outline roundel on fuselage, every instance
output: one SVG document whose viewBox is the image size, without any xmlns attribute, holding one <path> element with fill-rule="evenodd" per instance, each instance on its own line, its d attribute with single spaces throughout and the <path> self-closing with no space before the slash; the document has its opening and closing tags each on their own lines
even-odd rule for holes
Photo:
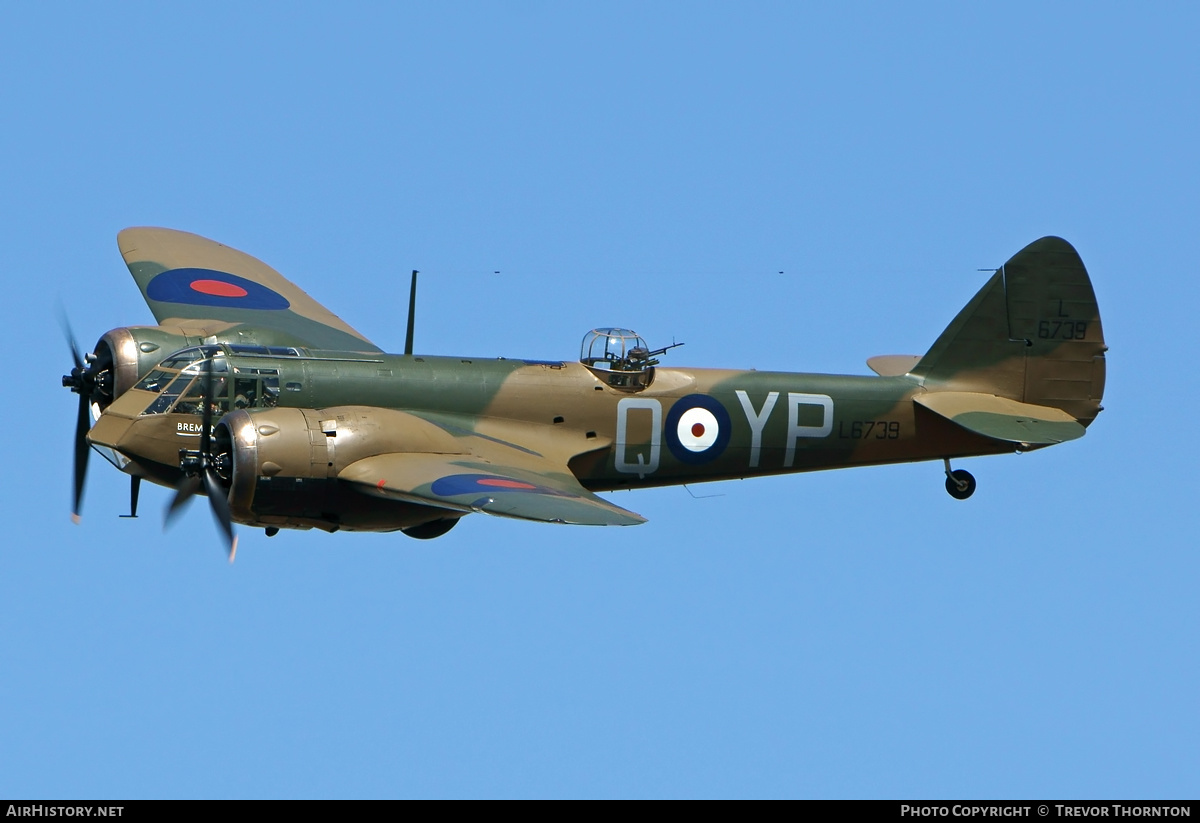
<svg viewBox="0 0 1200 823">
<path fill-rule="evenodd" d="M 729 414 L 719 402 L 707 395 L 696 394 L 686 396 L 676 401 L 666 416 L 664 423 L 664 434 L 670 453 L 680 461 L 691 464 L 702 464 L 715 459 L 721 455 L 730 441 L 732 426 Z"/>
</svg>

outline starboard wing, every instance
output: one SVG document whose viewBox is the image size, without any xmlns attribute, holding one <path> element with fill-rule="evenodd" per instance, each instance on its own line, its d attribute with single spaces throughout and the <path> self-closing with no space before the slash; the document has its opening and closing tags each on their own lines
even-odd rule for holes
<svg viewBox="0 0 1200 823">
<path fill-rule="evenodd" d="M 930 392 L 914 397 L 915 402 L 967 430 L 993 439 L 1024 445 L 1051 445 L 1082 437 L 1086 430 L 1073 416 L 1058 408 L 1029 404 L 988 394 L 969 392 Z"/>
<path fill-rule="evenodd" d="M 465 455 L 394 453 L 365 458 L 347 467 L 338 475 L 371 495 L 464 512 L 476 512 L 535 521 L 581 525 L 635 525 L 645 522 L 645 518 L 615 505 L 583 488 L 565 465 L 480 438 L 467 437 L 472 454 Z"/>
<path fill-rule="evenodd" d="M 248 328 L 248 342 L 281 345 L 300 345 L 323 349 L 377 352 L 381 349 L 266 264 L 242 252 L 195 234 L 163 228 L 138 227 L 125 229 L 118 234 L 118 245 L 127 265 L 158 323 L 165 325 L 179 324 L 191 330 L 204 328 L 198 321 L 220 321 L 223 331 L 239 324 Z"/>
</svg>

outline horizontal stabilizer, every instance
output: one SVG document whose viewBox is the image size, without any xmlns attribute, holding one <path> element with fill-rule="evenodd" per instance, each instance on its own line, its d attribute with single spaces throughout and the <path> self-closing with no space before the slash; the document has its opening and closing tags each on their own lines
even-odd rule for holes
<svg viewBox="0 0 1200 823">
<path fill-rule="evenodd" d="M 471 455 L 445 455 L 395 453 L 366 458 L 350 465 L 340 473 L 339 478 L 357 484 L 362 491 L 375 496 L 464 512 L 476 512 L 535 521 L 583 525 L 635 525 L 645 522 L 645 518 L 612 504 L 583 488 L 565 466 L 558 467 L 543 459 L 544 466 L 532 467 L 503 466 Z M 533 461 L 527 457 L 522 462 L 528 464 Z"/>
<path fill-rule="evenodd" d="M 917 355 L 883 355 L 871 357 L 866 361 L 868 366 L 877 374 L 881 376 L 898 376 L 903 375 L 911 371 L 922 358 Z"/>
<path fill-rule="evenodd" d="M 1051 445 L 1082 437 L 1086 430 L 1074 417 L 1058 408 L 1028 404 L 988 394 L 968 392 L 930 392 L 914 397 L 915 402 L 969 431 L 994 439 L 1024 445 Z"/>
</svg>

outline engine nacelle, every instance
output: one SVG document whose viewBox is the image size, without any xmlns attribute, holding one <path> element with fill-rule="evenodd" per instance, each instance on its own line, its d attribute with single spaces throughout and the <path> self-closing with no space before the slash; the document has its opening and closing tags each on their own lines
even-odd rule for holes
<svg viewBox="0 0 1200 823">
<path fill-rule="evenodd" d="M 308 527 L 321 524 L 320 495 L 332 495 L 340 471 L 366 457 L 392 453 L 463 454 L 457 440 L 440 427 L 409 413 L 376 407 L 344 406 L 324 409 L 273 408 L 233 411 L 222 418 L 215 430 L 215 452 L 229 454 L 230 506 L 234 519 L 245 523 Z M 430 520 L 425 512 L 419 517 L 397 520 L 391 528 L 403 528 Z M 284 512 L 277 501 L 285 489 L 295 503 Z"/>
<path fill-rule="evenodd" d="M 110 330 L 101 337 L 93 350 L 95 355 L 98 392 L 92 399 L 103 409 L 135 384 L 168 354 L 189 345 L 189 338 L 168 332 L 157 326 L 133 326 Z"/>
</svg>

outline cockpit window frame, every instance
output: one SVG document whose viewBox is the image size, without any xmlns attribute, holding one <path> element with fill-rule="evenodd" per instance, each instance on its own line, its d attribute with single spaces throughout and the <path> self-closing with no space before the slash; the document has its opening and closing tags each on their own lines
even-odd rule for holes
<svg viewBox="0 0 1200 823">
<path fill-rule="evenodd" d="M 648 352 L 648 346 L 642 337 L 630 329 L 611 327 L 598 327 L 588 332 L 584 337 L 581 344 L 580 362 L 591 368 L 602 370 L 625 371 L 644 371 L 639 365 L 639 358 L 634 355 L 635 352 Z"/>
<path fill-rule="evenodd" d="M 224 414 L 235 404 L 238 408 L 275 406 L 278 402 L 279 392 L 278 368 L 240 368 L 230 362 L 230 357 L 299 357 L 300 353 L 296 348 L 208 344 L 184 348 L 167 356 L 134 387 L 157 395 L 141 415 L 176 414 L 199 415 L 203 413 L 202 403 L 196 402 L 206 371 L 203 364 L 210 364 L 214 380 L 213 395 L 214 411 Z M 252 391 L 247 391 L 252 380 L 255 384 Z"/>
</svg>

